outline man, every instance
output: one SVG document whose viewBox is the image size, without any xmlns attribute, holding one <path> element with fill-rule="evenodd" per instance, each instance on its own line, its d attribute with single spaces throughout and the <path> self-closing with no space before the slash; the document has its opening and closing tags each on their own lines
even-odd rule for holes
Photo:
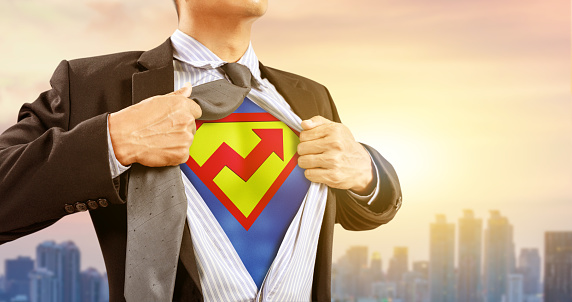
<svg viewBox="0 0 572 302">
<path fill-rule="evenodd" d="M 146 52 L 129 52 L 60 63 L 51 80 L 52 89 L 41 94 L 35 102 L 22 106 L 17 123 L 0 136 L 0 242 L 6 242 L 49 226 L 65 215 L 89 209 L 100 242 L 108 273 L 111 301 L 225 301 L 262 300 L 273 301 L 330 300 L 330 276 L 333 226 L 336 221 L 349 230 L 368 230 L 391 220 L 401 205 L 401 193 L 396 174 L 390 164 L 372 148 L 355 142 L 349 130 L 341 124 L 332 100 L 324 87 L 305 78 L 264 66 L 259 63 L 249 42 L 252 23 L 266 11 L 268 2 L 252 0 L 180 0 L 176 2 L 180 28 L 161 46 Z M 217 120 L 199 120 L 203 114 L 211 113 L 188 98 L 203 85 L 221 80 L 247 90 L 247 95 L 233 112 Z M 234 67 L 243 71 L 236 77 Z M 245 74 L 247 80 L 237 84 Z"/>
</svg>

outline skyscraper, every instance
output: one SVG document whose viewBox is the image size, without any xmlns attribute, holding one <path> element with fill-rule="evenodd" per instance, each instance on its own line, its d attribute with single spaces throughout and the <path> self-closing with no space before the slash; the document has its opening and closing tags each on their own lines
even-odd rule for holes
<svg viewBox="0 0 572 302">
<path fill-rule="evenodd" d="M 544 300 L 550 302 L 572 302 L 572 231 L 566 232 L 545 232 L 545 261 L 544 284 Z"/>
<path fill-rule="evenodd" d="M 100 300 L 99 302 L 109 302 L 109 289 L 107 273 L 104 273 L 102 276 L 102 283 L 101 287 Z"/>
<path fill-rule="evenodd" d="M 506 298 L 502 300 L 508 302 L 524 302 L 523 285 L 523 276 L 520 274 L 509 274 L 507 278 L 507 285 Z"/>
<path fill-rule="evenodd" d="M 540 271 L 541 267 L 540 264 L 541 262 L 539 252 L 537 248 L 522 248 L 520 254 L 518 264 L 518 272 L 523 275 L 523 292 L 525 296 L 532 296 L 537 295 L 540 291 Z"/>
<path fill-rule="evenodd" d="M 427 280 L 429 279 L 429 262 L 427 261 L 417 261 L 413 262 L 413 271 L 420 274 L 421 277 Z"/>
<path fill-rule="evenodd" d="M 368 297 L 371 293 L 371 282 L 367 278 L 368 266 L 367 268 L 368 258 L 368 248 L 365 246 L 353 246 L 348 249 L 335 266 L 334 277 L 334 284 L 341 287 L 336 289 L 335 296 L 342 299 L 346 298 Z"/>
<path fill-rule="evenodd" d="M 383 280 L 382 261 L 381 256 L 379 252 L 374 252 L 372 255 L 370 266 L 370 275 L 369 277 L 372 282 L 376 282 L 381 281 Z"/>
<path fill-rule="evenodd" d="M 30 285 L 28 275 L 34 268 L 34 262 L 31 258 L 27 257 L 20 256 L 16 259 L 7 259 L 5 262 L 5 268 L 6 272 L 5 281 L 5 286 L 8 298 L 14 297 L 18 295 L 24 295 L 29 298 Z"/>
<path fill-rule="evenodd" d="M 55 285 L 55 296 L 56 301 L 67 302 L 80 302 L 80 252 L 76 245 L 70 241 L 57 244 L 53 241 L 45 241 L 37 246 L 37 268 L 43 268 L 53 273 Z"/>
<path fill-rule="evenodd" d="M 368 246 L 352 246 L 347 250 L 346 255 L 348 262 L 350 266 L 350 271 L 351 277 L 346 278 L 346 282 L 351 285 L 351 290 L 352 296 L 357 297 L 365 297 L 370 295 L 371 289 L 371 283 L 365 280 L 367 270 L 368 258 Z"/>
<path fill-rule="evenodd" d="M 393 257 L 390 259 L 387 274 L 387 280 L 396 284 L 397 290 L 397 298 L 403 298 L 404 292 L 403 275 L 408 272 L 408 247 L 394 247 Z"/>
<path fill-rule="evenodd" d="M 487 228 L 485 231 L 485 255 L 484 264 L 485 302 L 496 302 L 501 301 L 502 297 L 506 292 L 507 288 L 507 281 L 508 275 L 514 272 L 515 268 L 515 259 L 513 237 L 513 228 L 506 217 L 501 216 L 500 211 L 490 211 L 490 217 L 487 222 Z"/>
<path fill-rule="evenodd" d="M 57 295 L 57 287 L 58 283 L 55 274 L 51 271 L 46 268 L 36 268 L 29 274 L 30 286 L 30 302 L 60 302 Z"/>
<path fill-rule="evenodd" d="M 464 216 L 459 219 L 458 230 L 459 230 L 458 241 L 458 251 L 459 255 L 458 266 L 457 295 L 457 301 L 472 302 L 476 302 L 480 301 L 481 285 L 481 255 L 482 219 L 476 219 L 472 210 L 464 210 Z"/>
<path fill-rule="evenodd" d="M 429 289 L 428 280 L 424 278 L 421 273 L 415 271 L 411 271 L 404 274 L 403 278 L 404 288 L 404 292 L 403 301 L 412 302 L 422 302 L 429 301 Z"/>
<path fill-rule="evenodd" d="M 57 277 L 61 280 L 63 287 L 63 293 L 62 291 L 63 302 L 80 302 L 81 297 L 80 294 L 80 252 L 77 246 L 71 241 L 60 243 L 59 246 L 62 257 L 62 275 Z"/>
<path fill-rule="evenodd" d="M 54 301 L 63 301 L 63 284 L 61 278 L 63 272 L 61 248 L 53 241 L 45 241 L 38 245 L 36 249 L 36 269 L 45 269 L 53 274 L 55 291 L 54 296 Z M 43 276 L 47 275 L 42 271 Z"/>
<path fill-rule="evenodd" d="M 456 298 L 455 291 L 454 243 L 455 241 L 455 228 L 454 224 L 447 223 L 445 215 L 436 215 L 436 222 L 430 225 L 430 250 L 429 273 L 429 278 L 430 296 L 432 302 L 454 302 Z"/>
<path fill-rule="evenodd" d="M 82 292 L 81 302 L 100 302 L 102 297 L 101 296 L 102 277 L 96 269 L 92 268 L 88 268 L 88 269 L 81 273 L 81 294 Z"/>
</svg>

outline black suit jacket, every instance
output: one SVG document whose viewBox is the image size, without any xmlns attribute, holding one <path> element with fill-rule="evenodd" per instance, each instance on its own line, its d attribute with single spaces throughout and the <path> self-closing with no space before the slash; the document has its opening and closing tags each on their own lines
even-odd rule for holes
<svg viewBox="0 0 572 302">
<path fill-rule="evenodd" d="M 60 62 L 50 81 L 52 89 L 41 94 L 35 102 L 23 105 L 18 116 L 18 123 L 4 132 L 0 137 L 0 243 L 4 243 L 47 227 L 69 213 L 88 208 L 99 240 L 108 273 L 111 301 L 123 301 L 127 228 L 125 203 L 129 201 L 126 188 L 129 172 L 111 180 L 108 159 L 106 120 L 109 113 L 118 111 L 151 96 L 165 94 L 173 91 L 174 76 L 170 38 L 161 45 L 149 51 L 127 52 L 103 56 Z M 339 223 L 348 230 L 365 230 L 372 229 L 391 220 L 401 205 L 401 191 L 397 176 L 391 165 L 373 148 L 364 145 L 372 156 L 378 168 L 381 186 L 377 199 L 369 206 L 358 204 L 344 190 L 330 189 L 319 239 L 312 291 L 313 300 L 330 301 L 332 243 L 334 223 Z M 262 76 L 268 78 L 290 105 L 294 112 L 304 119 L 317 115 L 339 122 L 339 116 L 329 93 L 324 86 L 300 76 L 261 65 Z M 173 299 L 184 301 L 202 301 L 200 282 L 189 232 L 185 227 Z"/>
</svg>

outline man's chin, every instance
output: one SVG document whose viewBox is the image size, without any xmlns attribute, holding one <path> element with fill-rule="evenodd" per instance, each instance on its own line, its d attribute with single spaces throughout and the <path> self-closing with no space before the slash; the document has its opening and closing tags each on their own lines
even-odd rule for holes
<svg viewBox="0 0 572 302">
<path fill-rule="evenodd" d="M 244 6 L 241 8 L 243 11 L 244 16 L 249 17 L 260 17 L 264 15 L 266 13 L 268 6 L 267 0 L 247 0 L 249 1 L 245 1 Z"/>
</svg>

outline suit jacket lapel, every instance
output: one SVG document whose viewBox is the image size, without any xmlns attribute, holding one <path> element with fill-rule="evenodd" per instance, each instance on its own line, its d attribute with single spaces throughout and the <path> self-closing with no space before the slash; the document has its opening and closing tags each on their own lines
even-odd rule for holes
<svg viewBox="0 0 572 302">
<path fill-rule="evenodd" d="M 261 63 L 259 63 L 262 77 L 268 79 L 276 88 L 279 93 L 283 96 L 294 112 L 303 120 L 307 119 L 320 114 L 319 108 L 313 93 L 306 89 L 300 81 L 293 77 L 289 77 L 285 74 L 274 69 L 265 66 Z"/>
<path fill-rule="evenodd" d="M 153 96 L 166 94 L 172 92 L 174 88 L 174 70 L 172 61 L 173 59 L 173 52 L 170 39 L 167 39 L 163 44 L 151 50 L 144 52 L 140 57 L 138 61 L 141 71 L 132 75 L 132 103 L 134 104 Z"/>
<path fill-rule="evenodd" d="M 170 39 L 167 39 L 163 44 L 151 50 L 142 53 L 137 63 L 138 63 L 141 71 L 132 75 L 132 103 L 135 104 L 145 99 L 153 96 L 166 94 L 174 91 L 174 83 L 173 52 Z M 200 290 L 200 281 L 194 256 L 190 234 L 186 228 L 186 223 L 179 226 L 172 226 L 183 228 L 181 246 L 176 248 L 181 250 L 179 257 L 189 274 Z M 174 177 L 180 178 L 180 171 L 178 167 L 170 167 L 160 168 L 165 170 L 163 174 L 152 173 L 154 168 L 139 166 L 138 170 L 147 175 L 161 175 L 169 178 Z M 179 193 L 178 196 L 185 196 L 182 182 L 177 182 L 170 190 Z M 128 188 L 136 188 L 140 185 L 137 178 L 130 177 Z M 186 211 L 181 211 L 179 215 L 186 215 Z M 177 271 L 173 268 L 173 279 Z M 157 179 L 157 183 L 161 183 L 161 179 Z"/>
</svg>

